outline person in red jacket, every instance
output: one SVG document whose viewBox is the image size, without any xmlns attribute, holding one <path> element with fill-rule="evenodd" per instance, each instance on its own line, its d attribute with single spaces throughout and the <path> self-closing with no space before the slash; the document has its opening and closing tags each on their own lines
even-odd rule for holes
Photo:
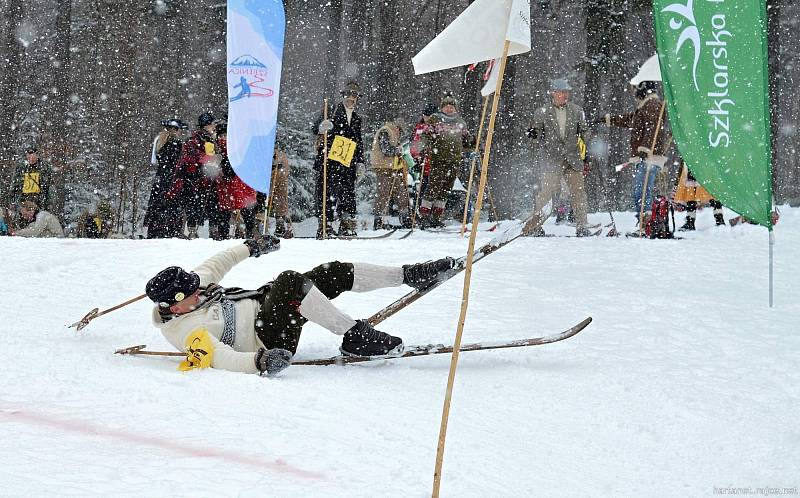
<svg viewBox="0 0 800 498">
<path fill-rule="evenodd" d="M 170 199 L 178 199 L 186 214 L 189 238 L 197 238 L 199 225 L 203 223 L 206 217 L 210 217 L 212 225 L 210 231 L 211 235 L 218 237 L 218 229 L 216 225 L 218 218 L 218 201 L 215 186 L 215 178 L 219 175 L 221 166 L 221 156 L 217 153 L 216 136 L 216 125 L 213 115 L 207 112 L 200 115 L 198 119 L 197 128 L 183 145 L 181 157 L 176 166 L 173 178 L 173 185 L 166 195 Z"/>
<path fill-rule="evenodd" d="M 246 237 L 256 237 L 259 233 L 257 227 L 256 215 L 258 210 L 257 193 L 254 189 L 245 183 L 237 176 L 230 163 L 227 153 L 227 123 L 218 123 L 216 129 L 218 151 L 222 157 L 221 168 L 221 174 L 217 177 L 216 182 L 219 216 L 217 221 L 218 235 L 220 239 L 229 239 L 231 213 L 238 210 L 245 224 Z"/>
</svg>

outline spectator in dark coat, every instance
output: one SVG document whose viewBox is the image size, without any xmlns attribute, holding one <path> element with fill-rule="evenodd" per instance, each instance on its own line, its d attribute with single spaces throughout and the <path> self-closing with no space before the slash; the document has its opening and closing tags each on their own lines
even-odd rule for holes
<svg viewBox="0 0 800 498">
<path fill-rule="evenodd" d="M 183 143 L 181 139 L 181 132 L 189 127 L 179 119 L 171 119 L 162 121 L 163 130 L 156 139 L 153 145 L 156 171 L 151 191 L 144 223 L 148 227 L 147 238 L 167 238 L 182 235 L 183 222 L 180 216 L 180 207 L 177 202 L 166 197 L 166 194 L 172 186 L 173 178 L 177 164 L 180 159 Z"/>
<path fill-rule="evenodd" d="M 12 211 L 16 211 L 23 201 L 30 201 L 35 203 L 43 209 L 50 209 L 50 188 L 52 172 L 51 166 L 40 158 L 36 147 L 30 146 L 25 151 L 25 161 L 17 167 L 11 182 L 11 187 L 7 201 L 8 206 L 12 207 Z"/>
<path fill-rule="evenodd" d="M 334 211 L 340 220 L 339 235 L 352 236 L 356 235 L 356 203 L 355 186 L 356 178 L 363 176 L 365 169 L 361 118 L 355 111 L 360 89 L 356 83 L 350 81 L 341 92 L 342 100 L 335 108 L 329 108 L 327 121 L 321 113 L 313 123 L 312 132 L 318 135 L 317 144 L 317 153 L 314 166 L 317 176 L 315 193 L 316 209 L 320 224 L 317 235 L 321 239 L 324 228 L 329 235 L 333 235 L 331 224 L 334 220 Z M 325 150 L 323 137 L 326 132 L 328 145 L 327 178 L 326 227 L 322 227 L 323 167 Z M 349 161 L 332 160 L 331 156 L 350 158 Z"/>
</svg>

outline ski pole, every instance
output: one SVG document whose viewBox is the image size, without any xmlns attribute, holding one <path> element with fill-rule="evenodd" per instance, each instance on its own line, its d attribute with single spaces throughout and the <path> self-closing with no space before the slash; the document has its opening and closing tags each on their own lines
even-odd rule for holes
<svg viewBox="0 0 800 498">
<path fill-rule="evenodd" d="M 321 212 L 322 220 L 322 240 L 326 239 L 327 235 L 327 174 L 328 170 L 327 166 L 328 156 L 328 144 L 327 137 L 328 139 L 327 128 L 323 135 L 323 173 L 322 200 L 322 214 Z M 328 99 L 324 98 L 323 117 L 324 121 L 328 119 Z"/>
<path fill-rule="evenodd" d="M 111 312 L 145 298 L 147 294 L 143 294 L 128 300 L 122 303 L 102 311 L 99 311 L 99 308 L 95 308 L 88 313 L 80 320 L 67 327 L 69 328 L 76 328 L 77 331 L 81 330 L 88 325 L 90 321 L 98 317 Z"/>
</svg>

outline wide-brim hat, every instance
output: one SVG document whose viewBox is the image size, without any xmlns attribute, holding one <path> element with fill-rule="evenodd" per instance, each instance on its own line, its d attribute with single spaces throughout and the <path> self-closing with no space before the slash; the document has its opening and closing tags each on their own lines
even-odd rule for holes
<svg viewBox="0 0 800 498">
<path fill-rule="evenodd" d="M 572 88 L 567 80 L 562 78 L 557 79 L 553 79 L 551 82 L 550 89 L 551 92 L 556 91 L 572 91 Z"/>
<path fill-rule="evenodd" d="M 161 271 L 146 283 L 146 294 L 153 302 L 157 303 L 160 307 L 167 308 L 172 305 L 183 300 L 196 292 L 200 285 L 200 278 L 198 274 L 193 272 L 188 272 L 181 268 L 176 266 L 171 266 Z"/>
<path fill-rule="evenodd" d="M 344 86 L 340 92 L 341 96 L 352 96 L 361 97 L 360 86 L 355 82 L 350 81 Z"/>
</svg>

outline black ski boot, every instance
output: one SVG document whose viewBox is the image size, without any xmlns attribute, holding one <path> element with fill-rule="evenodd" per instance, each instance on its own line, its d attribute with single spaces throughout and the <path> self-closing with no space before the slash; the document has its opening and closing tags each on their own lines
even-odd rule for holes
<svg viewBox="0 0 800 498">
<path fill-rule="evenodd" d="M 440 274 L 449 270 L 455 266 L 455 260 L 451 257 L 447 257 L 437 260 L 403 266 L 404 278 L 403 283 L 419 290 L 425 289 L 435 282 Z"/>
<path fill-rule="evenodd" d="M 342 344 L 340 347 L 341 354 L 352 356 L 391 356 L 398 355 L 403 352 L 403 343 L 402 339 L 377 330 L 365 320 L 357 320 L 355 325 L 344 334 Z"/>
<path fill-rule="evenodd" d="M 373 225 L 373 230 L 376 231 L 386 228 L 384 224 L 383 217 L 381 216 L 377 216 L 377 214 L 374 218 Z"/>
</svg>

